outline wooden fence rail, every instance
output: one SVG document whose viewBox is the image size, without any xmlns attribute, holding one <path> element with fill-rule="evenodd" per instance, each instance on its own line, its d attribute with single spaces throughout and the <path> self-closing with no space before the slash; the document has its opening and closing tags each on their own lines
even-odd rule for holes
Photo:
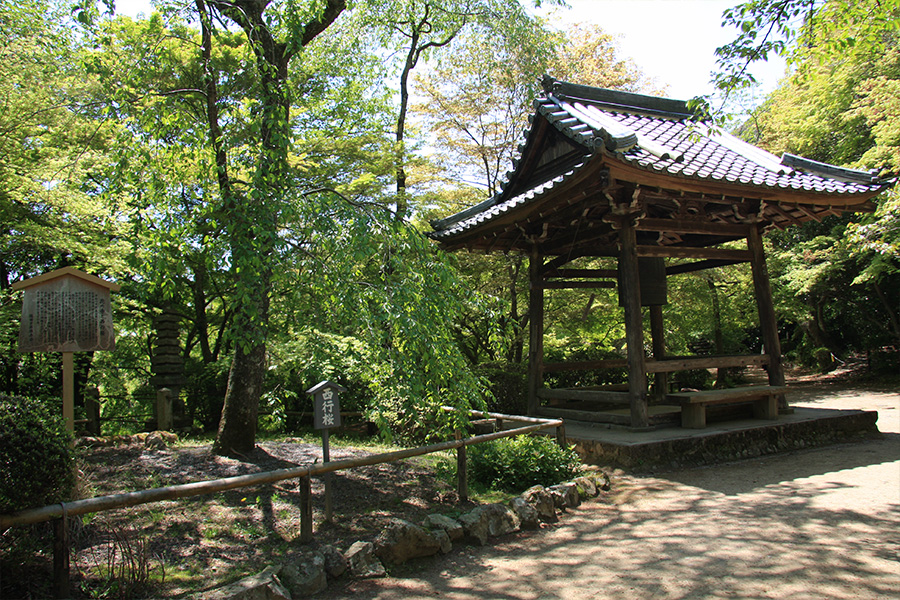
<svg viewBox="0 0 900 600">
<path fill-rule="evenodd" d="M 311 541 L 313 532 L 311 490 L 311 477 L 352 468 L 392 462 L 432 453 L 456 449 L 458 465 L 458 488 L 460 499 L 466 500 L 468 488 L 466 478 L 465 447 L 493 440 L 536 432 L 543 429 L 556 428 L 558 442 L 565 447 L 565 431 L 562 419 L 546 419 L 472 411 L 473 416 L 511 422 L 522 422 L 523 426 L 470 437 L 464 437 L 436 444 L 386 453 L 238 476 L 77 500 L 0 515 L 0 534 L 10 527 L 54 520 L 54 588 L 56 598 L 66 598 L 69 594 L 69 562 L 68 517 L 101 512 L 155 502 L 212 494 L 235 489 L 270 484 L 290 479 L 300 479 L 301 541 Z"/>
</svg>

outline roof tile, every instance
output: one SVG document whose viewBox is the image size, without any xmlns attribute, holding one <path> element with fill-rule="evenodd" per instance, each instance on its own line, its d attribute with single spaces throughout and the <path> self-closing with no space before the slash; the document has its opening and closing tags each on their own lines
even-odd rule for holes
<svg viewBox="0 0 900 600">
<path fill-rule="evenodd" d="M 874 192 L 885 187 L 887 182 L 873 180 L 869 183 L 824 175 L 829 166 L 792 156 L 791 166 L 781 164 L 777 157 L 726 134 L 714 132 L 707 125 L 691 123 L 686 115 L 635 107 L 633 111 L 628 107 L 580 98 L 571 98 L 555 91 L 533 103 L 538 114 L 542 116 L 564 135 L 585 148 L 588 153 L 605 152 L 614 159 L 654 172 L 663 172 L 678 177 L 732 182 L 767 189 L 801 190 L 846 195 Z M 587 159 L 566 173 L 555 177 L 527 192 L 508 199 L 504 187 L 491 202 L 485 202 L 476 217 L 470 210 L 440 221 L 432 235 L 439 239 L 465 230 L 484 220 L 490 220 L 516 207 L 532 202 L 558 185 L 586 164 Z M 680 154 L 677 161 L 667 156 L 658 156 L 660 147 Z M 631 131 L 638 141 L 638 145 L 629 145 L 623 141 Z M 640 146 L 641 141 L 656 146 L 655 154 Z M 509 180 L 516 179 L 513 170 Z M 811 168 L 822 166 L 815 173 Z M 622 151 L 607 150 L 619 147 Z"/>
</svg>

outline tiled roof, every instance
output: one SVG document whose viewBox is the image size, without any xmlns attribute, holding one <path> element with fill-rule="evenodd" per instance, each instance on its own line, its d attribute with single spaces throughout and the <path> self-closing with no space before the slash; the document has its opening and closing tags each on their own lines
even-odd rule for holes
<svg viewBox="0 0 900 600">
<path fill-rule="evenodd" d="M 491 220 L 514 209 L 527 204 L 539 198 L 567 179 L 584 166 L 584 161 L 571 170 L 506 201 L 498 202 L 496 197 L 488 200 L 465 211 L 460 212 L 445 219 L 432 221 L 432 226 L 436 229 L 430 235 L 434 240 L 452 236 L 484 222 Z"/>
<path fill-rule="evenodd" d="M 548 78 L 545 82 L 546 96 L 535 101 L 536 118 L 545 118 L 560 133 L 585 150 L 585 160 L 574 168 L 568 167 L 565 173 L 556 173 L 547 181 L 525 192 L 512 197 L 510 184 L 517 176 L 523 165 L 517 161 L 517 170 L 510 173 L 510 179 L 496 196 L 468 210 L 432 223 L 435 229 L 431 236 L 436 239 L 452 236 L 539 198 L 574 174 L 598 153 L 603 153 L 610 162 L 619 161 L 649 172 L 687 180 L 715 182 L 765 190 L 782 190 L 847 197 L 858 195 L 870 196 L 890 184 L 869 173 L 828 165 L 789 155 L 781 158 L 694 120 L 685 102 L 562 83 Z"/>
<path fill-rule="evenodd" d="M 686 119 L 676 120 L 597 108 L 585 102 L 562 102 L 552 95 L 536 102 L 538 112 L 545 115 L 561 112 L 561 105 L 568 107 L 567 114 L 603 115 L 602 130 L 594 129 L 592 138 L 576 128 L 583 120 L 577 117 L 575 123 L 567 119 L 557 121 L 560 131 L 575 141 L 606 147 L 618 143 L 616 158 L 647 170 L 662 171 L 672 175 L 701 179 L 707 179 L 772 188 L 794 189 L 837 194 L 865 193 L 884 185 L 870 174 L 826 165 L 833 172 L 842 171 L 847 175 L 840 180 L 817 172 L 811 160 L 803 170 L 791 168 L 780 158 L 753 146 L 725 132 L 715 132 L 703 123 L 692 123 Z M 632 138 L 635 143 L 623 145 Z M 666 153 L 653 152 L 660 148 Z"/>
</svg>

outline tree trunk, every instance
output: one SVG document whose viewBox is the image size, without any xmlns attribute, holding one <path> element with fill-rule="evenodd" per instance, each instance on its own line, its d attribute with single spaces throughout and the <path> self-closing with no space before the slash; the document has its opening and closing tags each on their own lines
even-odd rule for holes
<svg viewBox="0 0 900 600">
<path fill-rule="evenodd" d="M 881 287 L 875 279 L 871 281 L 872 286 L 888 315 L 888 322 L 890 326 L 890 330 L 899 347 L 900 345 L 900 320 L 897 313 L 891 305 L 886 295 Z"/>
<path fill-rule="evenodd" d="M 246 352 L 239 344 L 236 349 L 229 374 L 228 385 L 218 431 L 213 447 L 214 454 L 236 457 L 246 457 L 255 447 L 259 399 L 261 396 L 265 370 L 266 344 L 258 344 Z"/>
<path fill-rule="evenodd" d="M 524 345 L 524 339 L 523 334 L 525 322 L 525 318 L 519 314 L 519 307 L 517 285 L 521 269 L 523 259 L 521 255 L 507 257 L 507 271 L 509 278 L 509 284 L 508 288 L 510 299 L 510 309 L 509 313 L 510 321 L 514 330 L 514 334 L 507 358 L 509 362 L 517 364 L 521 363 L 523 359 Z"/>
<path fill-rule="evenodd" d="M 214 5 L 243 29 L 255 54 L 260 82 L 259 154 L 255 166 L 250 194 L 232 194 L 227 210 L 232 264 L 235 275 L 235 306 L 231 332 L 235 347 L 222 414 L 213 453 L 229 455 L 245 455 L 254 450 L 258 411 L 266 367 L 266 348 L 270 297 L 280 215 L 285 201 L 283 188 L 289 173 L 287 158 L 291 135 L 289 87 L 287 83 L 289 61 L 292 55 L 289 45 L 276 39 L 264 13 L 268 3 L 255 0 L 238 0 L 232 3 L 212 1 Z M 305 46 L 332 23 L 344 9 L 345 0 L 329 0 L 318 19 L 310 22 L 300 31 L 289 32 L 298 46 Z"/>
<path fill-rule="evenodd" d="M 406 158 L 404 144 L 406 115 L 408 111 L 409 93 L 408 87 L 409 77 L 418 59 L 418 47 L 419 33 L 418 28 L 414 28 L 411 34 L 410 48 L 400 77 L 400 103 L 396 128 L 396 189 L 397 195 L 396 204 L 397 210 L 396 215 L 398 220 L 403 220 L 408 209 L 407 200 L 405 162 Z"/>
</svg>

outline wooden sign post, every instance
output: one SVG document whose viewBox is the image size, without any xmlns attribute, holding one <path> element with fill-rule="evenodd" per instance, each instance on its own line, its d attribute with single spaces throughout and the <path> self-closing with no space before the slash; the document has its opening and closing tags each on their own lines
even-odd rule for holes
<svg viewBox="0 0 900 600">
<path fill-rule="evenodd" d="M 119 290 L 120 286 L 70 267 L 65 267 L 13 284 L 11 289 L 24 291 L 18 346 L 19 352 L 61 352 L 63 369 L 63 413 L 69 433 L 74 433 L 74 364 L 73 353 L 79 351 L 113 350 L 115 345 L 111 306 L 110 292 Z"/>
<path fill-rule="evenodd" d="M 347 390 L 343 386 L 329 381 L 322 381 L 305 392 L 313 396 L 314 410 L 314 428 L 322 430 L 323 448 L 323 462 L 330 462 L 329 437 L 329 429 L 340 427 L 341 423 L 339 394 Z M 325 522 L 331 522 L 333 513 L 332 504 L 331 486 L 332 472 L 324 475 L 325 491 Z"/>
</svg>

